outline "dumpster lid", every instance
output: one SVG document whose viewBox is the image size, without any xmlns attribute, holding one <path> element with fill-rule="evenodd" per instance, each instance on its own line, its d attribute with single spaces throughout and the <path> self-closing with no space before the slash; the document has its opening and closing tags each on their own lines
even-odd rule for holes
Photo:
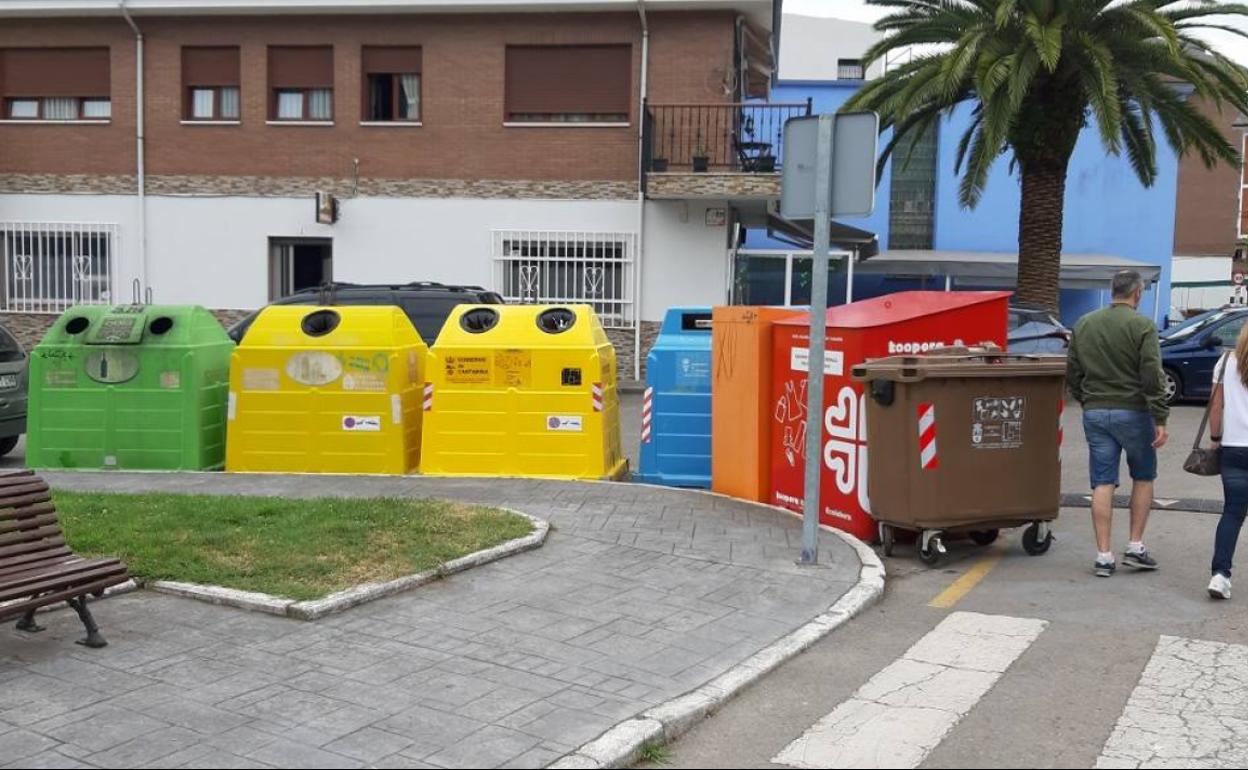
<svg viewBox="0 0 1248 770">
<path fill-rule="evenodd" d="M 907 321 L 942 312 L 1007 299 L 1013 293 L 1005 291 L 960 291 L 956 292 L 930 291 L 906 291 L 829 308 L 827 312 L 827 325 L 831 328 L 868 328 Z M 776 322 L 777 324 L 793 326 L 809 326 L 809 311 Z"/>
<path fill-rule="evenodd" d="M 1066 356 L 1046 355 L 1011 355 L 993 346 L 988 348 L 951 348 L 939 349 L 929 354 L 914 356 L 895 356 L 871 360 L 852 368 L 853 380 L 860 382 L 883 380 L 902 382 L 915 382 L 927 379 L 957 379 L 1025 377 L 1064 377 L 1066 373 Z"/>
</svg>

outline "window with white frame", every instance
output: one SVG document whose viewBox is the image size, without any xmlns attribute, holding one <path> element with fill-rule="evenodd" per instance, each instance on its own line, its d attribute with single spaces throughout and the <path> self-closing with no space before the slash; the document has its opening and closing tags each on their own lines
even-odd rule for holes
<svg viewBox="0 0 1248 770">
<path fill-rule="evenodd" d="M 507 231 L 493 232 L 493 257 L 495 265 L 496 286 L 508 302 L 540 304 L 584 303 L 592 305 L 604 325 L 610 327 L 628 327 L 633 321 L 636 306 L 632 268 L 637 241 L 635 233 L 572 232 L 568 231 Z"/>
<path fill-rule="evenodd" d="M 15 312 L 58 313 L 76 304 L 104 304 L 112 301 L 112 270 L 117 239 L 117 225 L 111 224 L 0 222 L 0 256 L 3 262 L 3 291 L 0 295 L 0 310 Z"/>
<path fill-rule="evenodd" d="M 865 69 L 861 59 L 838 59 L 838 79 L 845 80 L 860 80 L 864 79 L 865 73 Z"/>
</svg>

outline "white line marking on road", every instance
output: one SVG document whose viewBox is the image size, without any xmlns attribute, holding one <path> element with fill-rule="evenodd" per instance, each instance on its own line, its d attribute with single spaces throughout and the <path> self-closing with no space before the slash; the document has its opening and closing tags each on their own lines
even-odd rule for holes
<svg viewBox="0 0 1248 770">
<path fill-rule="evenodd" d="M 1180 501 L 1176 499 L 1154 499 L 1154 504 L 1164 507 L 1168 507 L 1174 505 Z"/>
<path fill-rule="evenodd" d="M 1248 646 L 1161 636 L 1149 662 L 1096 763 L 1096 768 L 1207 767 L 1248 768 Z"/>
<path fill-rule="evenodd" d="M 777 755 L 771 762 L 801 768 L 916 768 L 991 688 L 1012 663 L 1035 641 L 1048 623 L 1042 620 L 958 612 L 950 615 L 897 660 L 878 673 L 853 695 Z"/>
</svg>

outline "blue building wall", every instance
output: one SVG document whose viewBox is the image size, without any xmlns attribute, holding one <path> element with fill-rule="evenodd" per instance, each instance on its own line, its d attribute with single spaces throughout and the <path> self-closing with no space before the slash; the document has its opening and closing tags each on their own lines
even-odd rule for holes
<svg viewBox="0 0 1248 770">
<path fill-rule="evenodd" d="M 1151 188 L 1145 188 L 1136 177 L 1125 157 L 1106 156 L 1095 127 L 1088 127 L 1080 138 L 1068 174 L 1063 241 L 1064 252 L 1110 254 L 1160 266 L 1163 271 L 1158 289 L 1162 300 L 1157 317 L 1163 321 L 1168 311 L 1178 164 L 1176 154 L 1165 141 L 1159 140 L 1157 150 L 1158 179 Z M 1016 252 L 1020 192 L 1017 176 L 1010 176 L 1008 155 L 997 160 L 977 208 L 963 210 L 957 199 L 959 177 L 953 172 L 957 141 L 970 123 L 970 106 L 960 108 L 940 126 L 934 218 L 934 249 Z M 836 112 L 859 87 L 855 81 L 810 83 L 782 82 L 772 93 L 776 101 L 799 101 L 812 97 L 816 112 Z M 882 247 L 888 248 L 889 179 L 891 169 L 887 168 L 877 191 L 876 211 L 869 218 L 845 218 L 843 222 L 878 233 Z M 1069 323 L 1103 302 L 1101 291 L 1062 292 L 1062 316 Z M 855 280 L 855 298 L 912 287 L 914 283 L 865 279 Z M 784 248 L 782 244 L 768 238 L 765 232 L 750 232 L 745 245 L 751 248 Z M 1153 294 L 1150 290 L 1141 310 L 1153 314 Z M 843 280 L 841 291 L 831 296 L 843 298 Z"/>
</svg>

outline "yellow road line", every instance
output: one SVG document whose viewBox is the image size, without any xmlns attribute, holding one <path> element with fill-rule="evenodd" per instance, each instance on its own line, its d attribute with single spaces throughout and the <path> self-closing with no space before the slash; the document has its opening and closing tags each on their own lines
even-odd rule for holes
<svg viewBox="0 0 1248 770">
<path fill-rule="evenodd" d="M 928 606 L 940 609 L 950 609 L 973 590 L 1004 557 L 1004 551 L 999 551 L 987 556 L 975 564 L 964 574 L 956 580 L 930 602 Z"/>
</svg>

